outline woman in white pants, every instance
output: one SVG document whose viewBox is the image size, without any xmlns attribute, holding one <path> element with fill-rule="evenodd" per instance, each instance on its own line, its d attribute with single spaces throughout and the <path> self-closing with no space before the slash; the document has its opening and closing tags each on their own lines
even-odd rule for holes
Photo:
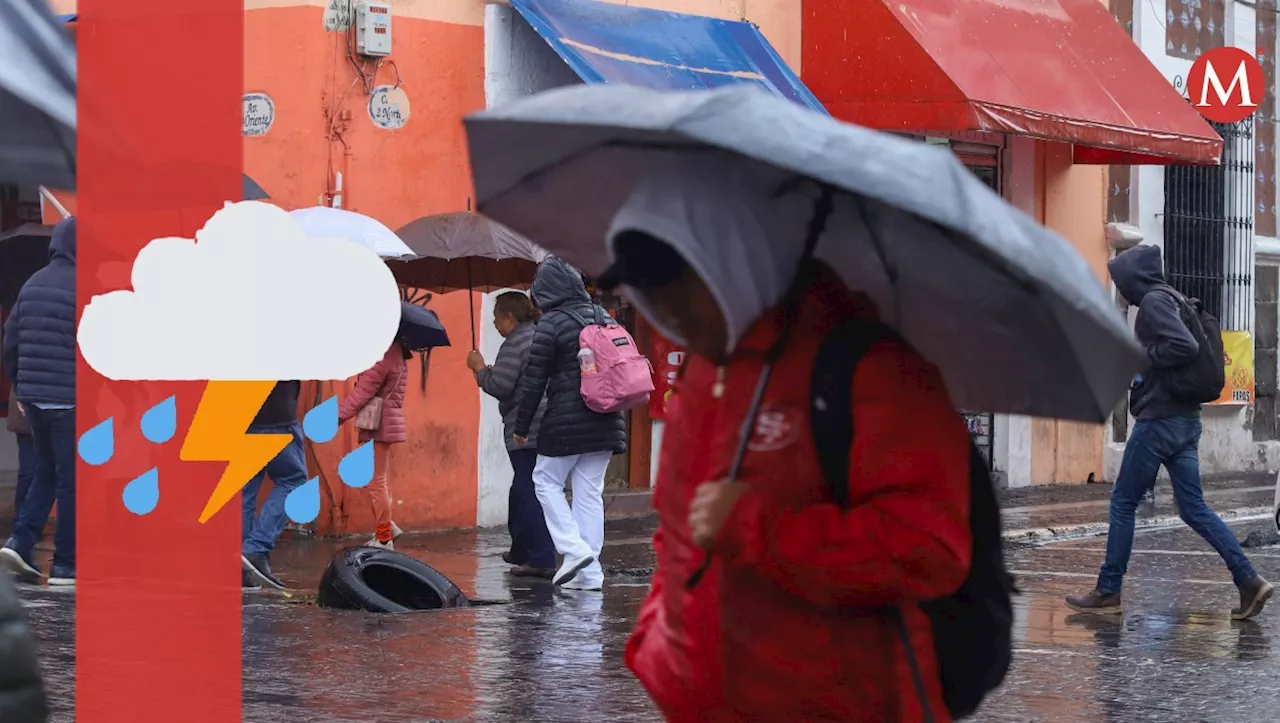
<svg viewBox="0 0 1280 723">
<path fill-rule="evenodd" d="M 621 413 L 601 414 L 587 409 L 580 394 L 579 335 L 586 320 L 595 318 L 595 308 L 578 271 L 562 260 L 553 258 L 540 265 L 531 289 L 532 299 L 541 311 L 518 392 L 519 406 L 513 433 L 517 444 L 523 443 L 545 392 L 546 408 L 539 431 L 537 460 L 533 475 L 535 490 L 557 550 L 564 558 L 552 581 L 568 589 L 602 590 L 604 575 L 599 559 L 604 539 L 603 493 L 605 472 L 611 457 L 626 450 L 625 423 Z M 573 502 L 571 507 L 564 493 L 566 483 L 571 486 Z"/>
</svg>

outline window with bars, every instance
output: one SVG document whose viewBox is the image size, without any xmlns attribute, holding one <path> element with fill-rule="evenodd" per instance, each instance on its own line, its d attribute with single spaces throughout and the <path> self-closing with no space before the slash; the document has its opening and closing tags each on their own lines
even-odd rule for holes
<svg viewBox="0 0 1280 723">
<path fill-rule="evenodd" d="M 1219 319 L 1224 330 L 1250 330 L 1253 300 L 1252 286 L 1254 230 L 1253 125 L 1251 119 L 1235 124 L 1212 124 L 1224 141 L 1222 163 L 1217 166 L 1169 166 L 1165 172 L 1164 229 L 1164 254 L 1166 277 L 1170 285 L 1187 296 L 1200 299 L 1208 311 Z"/>
</svg>

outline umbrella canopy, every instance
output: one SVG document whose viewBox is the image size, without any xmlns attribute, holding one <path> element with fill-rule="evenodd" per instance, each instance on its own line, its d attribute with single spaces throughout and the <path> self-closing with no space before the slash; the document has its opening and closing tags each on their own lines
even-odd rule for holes
<svg viewBox="0 0 1280 723">
<path fill-rule="evenodd" d="M 44 0 L 6 0 L 0 3 L 0 182 L 33 184 L 64 188 L 74 187 L 76 134 L 76 52 L 71 40 Z"/>
<path fill-rule="evenodd" d="M 546 252 L 515 232 L 484 216 L 469 211 L 421 217 L 397 231 L 399 236 L 418 258 L 390 265 L 400 284 L 441 293 L 465 289 L 487 292 L 508 288 L 526 289 L 531 285 L 538 264 L 547 256 Z"/>
<path fill-rule="evenodd" d="M 446 331 L 435 312 L 417 304 L 402 301 L 402 312 L 398 338 L 413 351 L 420 351 L 443 346 L 450 346 L 450 342 Z"/>
<path fill-rule="evenodd" d="M 26 223 L 8 232 L 0 233 L 0 305 L 7 305 L 12 303 L 21 287 L 30 276 L 49 262 L 49 254 L 48 247 L 53 227 L 34 223 Z"/>
<path fill-rule="evenodd" d="M 301 225 L 308 236 L 314 238 L 343 238 L 368 248 L 384 259 L 414 258 L 414 254 L 395 233 L 382 223 L 370 217 L 354 212 L 322 206 L 293 210 L 292 215 Z"/>
<path fill-rule="evenodd" d="M 976 179 L 946 150 L 845 124 L 748 86 L 690 92 L 661 92 L 625 86 L 591 85 L 557 89 L 468 117 L 466 124 L 479 210 L 596 277 L 610 262 L 604 238 L 611 219 L 641 179 L 677 155 L 726 153 L 758 163 L 761 176 L 776 173 L 780 191 L 789 186 L 818 193 L 818 187 L 835 188 L 834 208 L 817 248 L 817 257 L 830 265 L 850 287 L 871 296 L 883 317 L 942 370 L 957 407 L 1101 422 L 1144 363 L 1144 357 L 1098 278 L 1065 240 L 1035 223 Z"/>
</svg>

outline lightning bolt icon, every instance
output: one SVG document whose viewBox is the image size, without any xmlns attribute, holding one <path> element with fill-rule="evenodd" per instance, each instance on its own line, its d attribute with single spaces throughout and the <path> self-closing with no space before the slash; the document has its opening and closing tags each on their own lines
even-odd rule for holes
<svg viewBox="0 0 1280 723">
<path fill-rule="evenodd" d="M 290 434 L 248 434 L 246 430 L 277 383 L 270 381 L 209 381 L 203 393 L 179 456 L 182 461 L 226 461 L 227 465 L 199 518 L 200 523 L 205 523 L 224 506 L 271 460 L 288 445 L 292 438 Z"/>
</svg>

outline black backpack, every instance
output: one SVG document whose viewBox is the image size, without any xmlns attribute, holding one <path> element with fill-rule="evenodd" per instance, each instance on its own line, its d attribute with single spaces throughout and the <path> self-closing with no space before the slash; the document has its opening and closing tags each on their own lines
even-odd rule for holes
<svg viewBox="0 0 1280 723">
<path fill-rule="evenodd" d="M 1220 323 L 1218 319 L 1208 312 L 1199 299 L 1189 298 L 1169 286 L 1161 286 L 1157 288 L 1173 296 L 1179 305 L 1180 317 L 1199 345 L 1199 353 L 1195 360 L 1180 368 L 1154 372 L 1176 400 L 1189 404 L 1204 404 L 1216 401 L 1220 396 L 1225 386 L 1225 356 Z"/>
<path fill-rule="evenodd" d="M 985 696 L 1002 683 L 1012 661 L 1012 595 L 1017 592 L 1004 560 L 999 507 L 987 463 L 975 445 L 971 445 L 971 472 L 970 525 L 973 543 L 970 573 L 960 588 L 950 596 L 921 603 L 921 608 L 931 620 L 945 703 L 954 720 L 974 713 Z M 858 321 L 841 326 L 824 340 L 814 364 L 810 405 L 812 433 L 823 474 L 833 498 L 842 509 L 849 506 L 849 452 L 855 434 L 851 397 L 854 373 L 860 360 L 877 341 L 898 339 L 894 331 L 880 324 Z M 929 706 L 921 673 L 897 607 L 886 612 L 899 629 L 926 723 L 935 720 Z"/>
</svg>

